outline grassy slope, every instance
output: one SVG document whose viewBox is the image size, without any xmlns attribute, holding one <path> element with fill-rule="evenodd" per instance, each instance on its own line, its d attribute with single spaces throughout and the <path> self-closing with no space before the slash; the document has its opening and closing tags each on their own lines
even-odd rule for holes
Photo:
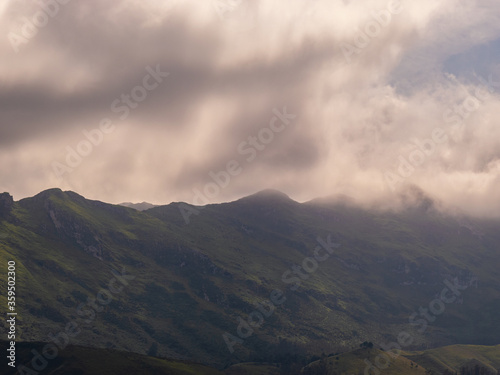
<svg viewBox="0 0 500 375">
<path fill-rule="evenodd" d="M 198 242 L 207 242 L 207 255 L 215 255 L 209 249 L 217 249 L 217 258 L 223 260 L 222 265 L 232 272 L 242 273 L 263 289 L 282 288 L 281 275 L 293 263 L 299 264 L 304 257 L 310 256 L 316 243 L 314 235 L 331 233 L 343 245 L 337 250 L 338 258 L 322 264 L 317 272 L 290 299 L 291 304 L 313 306 L 317 309 L 308 309 L 307 314 L 297 316 L 297 308 L 285 306 L 285 314 L 288 321 L 295 317 L 308 325 L 308 331 L 319 327 L 314 333 L 321 337 L 331 337 L 332 325 L 337 322 L 334 332 L 339 343 L 351 344 L 354 331 L 361 337 L 373 337 L 379 329 L 377 323 L 387 324 L 404 323 L 419 304 L 429 303 L 444 287 L 443 281 L 459 275 L 467 279 L 467 272 L 481 274 L 481 290 L 470 292 L 468 296 L 473 302 L 459 308 L 455 305 L 447 308 L 447 318 L 428 328 L 439 336 L 447 335 L 450 326 L 463 337 L 474 335 L 479 338 L 479 332 L 461 331 L 461 325 L 455 323 L 472 313 L 476 302 L 487 300 L 486 295 L 499 296 L 495 286 L 496 270 L 499 264 L 498 252 L 488 248 L 466 230 L 461 230 L 453 221 L 433 213 L 422 218 L 418 213 L 409 213 L 405 218 L 394 215 L 381 215 L 343 207 L 328 209 L 295 205 L 258 206 L 253 210 L 240 201 L 234 204 L 210 206 L 194 218 L 188 229 L 181 223 L 177 229 L 182 233 L 196 236 Z M 174 223 L 177 212 L 161 208 L 150 211 L 154 215 L 164 209 L 164 220 Z M 496 321 L 490 318 L 496 303 L 492 301 L 489 306 L 481 312 L 489 323 Z M 230 224 L 234 227 L 242 226 L 253 229 L 251 234 L 230 232 Z M 278 228 L 280 234 L 289 235 L 293 240 L 286 241 L 269 232 Z M 300 332 L 294 331 L 295 338 L 302 340 Z M 348 269 L 346 264 L 355 266 L 360 269 Z M 246 214 L 243 218 L 237 214 L 243 210 Z M 483 327 L 483 334 L 491 328 Z M 451 339 L 443 336 L 443 343 Z M 325 327 L 329 332 L 322 331 Z"/>
<path fill-rule="evenodd" d="M 420 306 L 428 304 L 443 287 L 443 279 L 459 275 L 466 280 L 471 273 L 480 274 L 479 288 L 464 292 L 464 305 L 447 305 L 446 319 L 438 319 L 419 340 L 424 343 L 470 342 L 474 340 L 485 343 L 499 336 L 500 330 L 494 313 L 498 310 L 498 234 L 496 222 L 482 223 L 486 234 L 482 237 L 475 236 L 451 219 L 432 212 L 409 211 L 403 215 L 377 213 L 340 205 L 320 206 L 310 203 L 301 205 L 282 197 L 251 197 L 229 204 L 207 206 L 186 226 L 176 204 L 156 208 L 143 212 L 86 200 L 75 194 L 53 190 L 15 204 L 11 217 L 0 224 L 9 237 L 0 239 L 0 260 L 16 259 L 18 267 L 21 338 L 25 340 L 45 339 L 46 333 L 59 331 L 69 320 L 77 318 L 75 308 L 82 301 L 95 295 L 111 278 L 111 269 L 124 267 L 137 278 L 89 325 L 84 326 L 77 342 L 102 347 L 117 348 L 145 353 L 155 341 L 161 355 L 184 357 L 215 364 L 244 359 L 252 352 L 268 353 L 279 337 L 299 343 L 308 351 L 315 354 L 354 346 L 365 340 L 382 341 L 392 340 L 401 329 L 408 329 L 407 317 Z M 230 356 L 221 337 L 224 330 L 235 334 L 237 317 L 253 312 L 255 302 L 268 298 L 272 288 L 288 288 L 280 279 L 283 272 L 312 254 L 318 234 L 323 237 L 330 233 L 341 245 L 334 258 L 324 262 L 296 292 L 287 291 L 287 300 L 243 346 L 239 346 L 235 355 Z M 86 250 L 91 245 L 102 253 L 99 260 Z M 62 226 L 57 230 L 51 217 L 51 211 Z M 0 302 L 4 306 L 5 296 L 2 292 Z"/>
<path fill-rule="evenodd" d="M 222 375 L 223 373 L 215 369 L 195 363 L 175 361 L 152 357 L 120 351 L 73 346 L 69 346 L 64 350 L 60 351 L 59 355 L 48 363 L 47 367 L 43 370 L 43 374 L 52 375 L 65 375 L 69 374 L 82 375 L 127 375 L 131 374 L 140 375 L 156 374 L 161 375 Z M 26 365 L 31 368 L 30 363 L 33 357 L 31 350 L 42 351 L 43 344 L 35 343 L 17 343 L 17 365 Z M 6 366 L 6 371 L 1 374 L 9 375 L 17 372 L 11 368 Z M 4 350 L 4 343 L 0 343 L 2 348 Z"/>
<path fill-rule="evenodd" d="M 389 375 L 422 375 L 426 373 L 426 369 L 407 358 L 401 356 L 394 358 L 392 356 L 390 361 L 385 368 L 386 361 L 377 362 L 377 357 L 385 356 L 385 352 L 375 349 L 359 349 L 349 352 L 327 358 L 323 361 L 329 374 L 343 375 L 352 374 L 363 374 L 368 365 L 365 361 L 369 361 L 372 363 L 380 363 L 381 367 L 380 371 L 384 374 Z M 305 370 L 307 375 L 307 368 L 316 369 L 320 366 L 322 361 L 320 360 L 307 365 Z M 367 369 L 368 373 L 376 373 L 371 371 Z"/>
<path fill-rule="evenodd" d="M 500 369 L 500 345 L 494 346 L 460 345 L 453 345 L 424 351 L 403 353 L 403 355 L 419 363 L 423 366 L 436 372 L 441 372 L 446 369 L 451 370 L 457 370 L 466 362 L 471 359 L 475 359 L 494 370 Z"/>
<path fill-rule="evenodd" d="M 414 374 L 424 374 L 431 369 L 433 374 L 442 374 L 444 370 L 458 371 L 462 365 L 473 359 L 477 360 L 494 371 L 500 368 L 500 345 L 494 346 L 453 345 L 424 351 L 414 352 L 401 352 L 399 356 L 390 356 L 390 362 L 386 368 L 384 366 L 386 362 L 380 359 L 377 363 L 377 357 L 383 358 L 387 353 L 377 349 L 360 349 L 319 360 L 309 364 L 304 370 L 307 375 L 307 368 L 318 369 L 321 365 L 322 360 L 326 365 L 328 374 L 342 375 L 355 374 L 363 374 L 367 366 L 367 360 L 374 364 L 380 364 L 379 372 L 387 375 Z M 367 372 L 374 375 L 377 370 L 372 370 Z"/>
<path fill-rule="evenodd" d="M 48 361 L 48 367 L 43 370 L 43 374 L 54 375 L 70 374 L 85 375 L 101 374 L 106 375 L 134 374 L 203 375 L 277 375 L 281 373 L 279 367 L 270 364 L 260 363 L 242 363 L 233 365 L 222 372 L 210 367 L 191 362 L 170 360 L 121 351 L 74 346 L 70 346 L 60 352 L 56 359 Z M 402 352 L 398 357 L 390 356 L 390 362 L 384 367 L 386 362 L 377 358 L 384 358 L 387 353 L 377 349 L 359 349 L 332 356 L 310 363 L 302 369 L 302 373 L 307 374 L 322 367 L 324 375 L 339 375 L 364 374 L 367 367 L 367 360 L 373 364 L 379 364 L 381 373 L 388 375 L 412 375 L 425 374 L 427 370 L 432 370 L 432 374 L 441 374 L 445 369 L 456 371 L 465 363 L 474 358 L 493 370 L 500 367 L 500 345 L 492 346 L 453 345 L 419 352 Z M 44 343 L 17 343 L 17 365 L 23 364 L 29 366 L 33 356 L 31 349 L 41 353 Z M 2 373 L 6 375 L 14 374 L 16 371 L 6 366 Z M 0 341 L 0 349 L 3 353 L 7 347 L 5 342 Z M 374 370 L 367 373 L 376 373 Z"/>
<path fill-rule="evenodd" d="M 236 364 L 230 367 L 223 372 L 227 375 L 281 375 L 279 368 L 275 366 L 267 364 L 253 363 L 242 363 L 240 364 Z"/>
</svg>

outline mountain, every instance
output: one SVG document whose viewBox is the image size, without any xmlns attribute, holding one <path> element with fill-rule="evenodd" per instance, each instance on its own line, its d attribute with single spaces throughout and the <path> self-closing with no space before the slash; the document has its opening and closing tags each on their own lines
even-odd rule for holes
<svg viewBox="0 0 500 375">
<path fill-rule="evenodd" d="M 143 211 L 87 199 L 73 192 L 52 189 L 15 203 L 9 194 L 0 194 L 0 259 L 3 265 L 13 259 L 16 263 L 18 298 L 18 341 L 47 341 L 71 323 L 76 324 L 81 332 L 70 340 L 72 344 L 155 355 L 181 360 L 192 360 L 222 369 L 239 362 L 277 362 L 298 354 L 306 356 L 348 351 L 365 341 L 375 342 L 377 347 L 397 342 L 402 331 L 411 335 L 412 341 L 403 350 L 417 350 L 451 344 L 496 345 L 500 336 L 499 309 L 500 221 L 496 219 L 478 219 L 441 213 L 424 198 L 398 212 L 361 208 L 347 199 L 298 203 L 277 191 L 265 191 L 233 202 L 199 207 L 177 202 Z M 2 288 L 0 305 L 7 306 L 6 294 Z M 6 286 L 6 273 L 0 273 L 1 284 Z"/>
<path fill-rule="evenodd" d="M 144 211 L 151 208 L 158 207 L 158 205 L 155 205 L 147 202 L 137 203 L 126 202 L 118 204 L 121 206 L 127 207 L 135 209 L 139 211 Z"/>
</svg>

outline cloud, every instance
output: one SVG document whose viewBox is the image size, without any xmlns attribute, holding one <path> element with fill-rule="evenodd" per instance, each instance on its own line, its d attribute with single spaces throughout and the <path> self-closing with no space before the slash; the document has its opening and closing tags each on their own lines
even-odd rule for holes
<svg viewBox="0 0 500 375">
<path fill-rule="evenodd" d="M 479 76 L 500 81 L 500 73 L 493 60 L 473 73 L 474 51 L 499 39 L 499 4 L 492 0 L 462 0 L 402 2 L 402 10 L 384 21 L 390 1 L 214 1 L 201 2 L 173 0 L 161 3 L 154 1 L 92 1 L 61 4 L 58 13 L 15 53 L 7 35 L 22 32 L 24 16 L 29 20 L 41 9 L 38 2 L 7 1 L 0 11 L 0 52 L 4 58 L 0 67 L 0 186 L 18 199 L 52 186 L 74 190 L 91 198 L 112 202 L 147 200 L 154 203 L 193 200 L 193 188 L 201 189 L 212 180 L 208 173 L 222 171 L 230 160 L 237 160 L 244 170 L 211 201 L 225 201 L 266 188 L 280 189 L 299 201 L 339 193 L 350 195 L 364 203 L 395 200 L 384 176 L 386 172 L 396 173 L 400 156 L 408 158 L 418 140 L 431 138 L 434 129 L 441 128 L 450 137 L 396 188 L 412 183 L 448 206 L 458 206 L 470 213 L 494 215 L 498 210 L 498 113 L 496 86 L 474 111 L 469 111 L 458 131 L 449 120 L 478 87 L 485 87 Z M 57 179 L 52 168 L 53 161 L 64 163 L 68 146 L 74 148 L 85 138 L 81 131 L 95 129 L 106 116 L 117 126 L 73 171 Z M 112 102 L 141 84 L 148 66 L 158 67 L 171 74 L 123 120 L 111 108 Z M 282 132 L 274 134 L 273 140 L 249 163 L 237 146 L 269 125 L 274 108 L 284 108 L 298 117 Z M 360 41 L 377 16 L 383 25 L 360 49 Z M 346 58 L 348 47 L 354 47 L 357 51 Z"/>
</svg>

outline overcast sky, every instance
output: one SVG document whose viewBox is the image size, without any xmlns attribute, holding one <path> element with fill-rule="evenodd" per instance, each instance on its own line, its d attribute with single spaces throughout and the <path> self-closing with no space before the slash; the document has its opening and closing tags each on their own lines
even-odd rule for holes
<svg viewBox="0 0 500 375">
<path fill-rule="evenodd" d="M 373 0 L 101 0 L 43 1 L 7 0 L 0 4 L 0 190 L 9 192 L 18 200 L 52 187 L 73 190 L 89 198 L 110 202 L 147 201 L 154 203 L 193 202 L 195 188 L 209 195 L 209 202 L 229 201 L 267 188 L 279 189 L 298 201 L 335 194 L 346 194 L 362 201 L 395 200 L 400 191 L 414 184 L 446 206 L 456 206 L 471 213 L 494 215 L 500 213 L 500 67 L 500 2 L 496 0 L 427 0 L 394 2 Z M 219 175 L 221 187 L 215 190 L 210 174 L 229 169 L 235 176 Z"/>
</svg>

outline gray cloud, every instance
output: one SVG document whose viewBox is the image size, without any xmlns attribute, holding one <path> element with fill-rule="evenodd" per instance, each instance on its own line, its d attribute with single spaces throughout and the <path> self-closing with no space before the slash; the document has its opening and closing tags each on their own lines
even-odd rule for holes
<svg viewBox="0 0 500 375">
<path fill-rule="evenodd" d="M 333 2 L 324 0 L 244 1 L 220 17 L 210 1 L 201 4 L 190 0 L 165 2 L 125 0 L 114 1 L 69 2 L 15 54 L 7 36 L 10 32 L 21 33 L 22 17 L 31 17 L 40 9 L 37 3 L 8 1 L 0 11 L 0 52 L 5 58 L 0 66 L 0 188 L 12 192 L 17 200 L 52 186 L 74 190 L 88 197 L 113 202 L 146 200 L 155 203 L 193 200 L 193 188 L 202 190 L 211 179 L 209 173 L 224 170 L 230 160 L 237 160 L 243 171 L 211 201 L 225 201 L 266 188 L 278 188 L 299 201 L 334 194 L 347 194 L 365 203 L 396 200 L 383 175 L 397 171 L 400 156 L 406 158 L 416 149 L 415 140 L 431 139 L 433 130 L 441 127 L 449 136 L 449 142 L 437 145 L 435 151 L 396 188 L 415 185 L 447 206 L 457 206 L 471 213 L 495 215 L 498 209 L 499 160 L 497 94 L 491 93 L 463 122 L 462 129 L 456 130 L 442 117 L 484 85 L 467 74 L 467 81 L 444 70 L 447 61 L 459 54 L 462 67 L 469 51 L 498 39 L 500 6 L 493 0 L 404 3 L 402 12 L 391 16 L 391 21 L 347 62 L 343 51 L 373 19 L 372 12 L 386 9 L 388 1 Z M 84 138 L 82 131 L 97 128 L 102 118 L 109 117 L 116 126 L 73 171 L 57 179 L 51 163 L 64 163 L 68 146 L 74 149 Z M 124 121 L 109 108 L 112 102 L 142 83 L 147 67 L 159 67 L 170 74 Z M 274 109 L 285 107 L 297 117 L 248 163 L 237 147 L 269 125 Z M 477 68 L 482 74 L 499 73 L 493 62 Z"/>
</svg>

